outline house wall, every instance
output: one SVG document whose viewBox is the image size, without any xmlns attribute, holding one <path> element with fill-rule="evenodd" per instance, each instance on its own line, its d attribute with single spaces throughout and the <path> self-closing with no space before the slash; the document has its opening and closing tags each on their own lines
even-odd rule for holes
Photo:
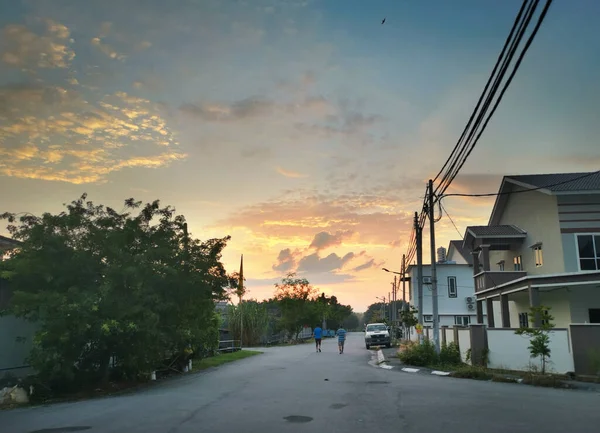
<svg viewBox="0 0 600 433">
<path fill-rule="evenodd" d="M 570 301 L 570 311 L 571 323 L 576 323 L 580 324 L 589 323 L 589 309 L 600 308 L 600 288 L 587 285 L 589 286 L 582 286 L 570 288 L 570 292 L 568 293 Z"/>
<path fill-rule="evenodd" d="M 532 366 L 539 368 L 540 364 L 539 359 L 531 359 L 528 347 L 530 344 L 530 338 L 525 336 L 516 335 L 514 329 L 501 329 L 489 328 L 487 331 L 487 338 L 489 351 L 488 358 L 488 366 L 491 368 L 525 371 L 529 370 Z M 567 329 L 556 329 L 549 334 L 550 340 L 549 344 L 551 351 L 551 363 L 547 366 L 547 370 L 562 374 L 574 371 L 573 357 L 571 352 L 569 338 L 569 333 Z"/>
<path fill-rule="evenodd" d="M 440 326 L 444 325 L 453 326 L 455 323 L 454 316 L 471 316 L 471 323 L 476 323 L 476 310 L 468 310 L 468 305 L 466 301 L 466 297 L 474 297 L 475 291 L 474 287 L 473 270 L 469 265 L 449 264 L 437 264 L 438 290 L 438 309 L 440 322 Z M 418 302 L 416 290 L 417 290 L 417 271 L 416 267 L 409 267 L 409 273 L 411 280 L 409 288 L 409 298 L 412 305 L 417 306 Z M 432 298 L 431 285 L 423 284 L 423 315 L 432 315 Z M 448 276 L 456 276 L 457 284 L 457 298 L 450 298 L 448 291 Z M 431 265 L 423 265 L 423 277 L 431 277 Z M 425 322 L 425 326 L 432 326 L 432 322 Z"/>
<path fill-rule="evenodd" d="M 447 253 L 447 260 L 456 262 L 456 264 L 465 265 L 469 264 L 468 263 L 463 256 L 459 253 L 457 251 L 451 244 L 450 246 Z"/>
<path fill-rule="evenodd" d="M 563 240 L 561 236 L 558 213 L 557 198 L 537 191 L 523 193 L 511 194 L 508 198 L 498 225 L 515 225 L 527 232 L 527 237 L 521 246 L 513 251 L 490 251 L 490 264 L 492 270 L 498 270 L 497 263 L 504 259 L 506 271 L 513 269 L 513 260 L 515 256 L 521 255 L 524 270 L 530 275 L 561 273 L 565 271 L 563 248 Z M 538 242 L 543 242 L 543 266 L 535 267 L 535 255 L 530 246 Z M 515 186 L 514 191 L 522 190 L 522 188 Z"/>
<path fill-rule="evenodd" d="M 570 293 L 563 289 L 550 291 L 540 291 L 540 304 L 550 308 L 550 313 L 554 318 L 553 323 L 558 328 L 567 328 L 572 322 L 570 303 L 570 297 L 572 293 Z M 512 296 L 514 300 L 514 311 L 511 311 L 511 328 L 519 328 L 519 313 L 529 313 L 531 319 L 529 299 L 528 293 L 521 292 Z"/>
<path fill-rule="evenodd" d="M 565 265 L 565 272 L 578 272 L 579 268 L 576 235 L 578 233 L 600 233 L 600 194 L 590 194 L 586 195 L 570 195 L 557 197 L 559 221 L 560 221 L 561 238 L 563 246 L 563 257 Z"/>
<path fill-rule="evenodd" d="M 4 316 L 0 318 L 0 377 L 7 373 L 16 376 L 22 376 L 31 373 L 28 362 L 26 360 L 32 347 L 34 332 L 35 334 L 35 326 L 31 323 L 12 316 Z M 25 342 L 18 342 L 16 337 L 25 337 Z"/>
</svg>

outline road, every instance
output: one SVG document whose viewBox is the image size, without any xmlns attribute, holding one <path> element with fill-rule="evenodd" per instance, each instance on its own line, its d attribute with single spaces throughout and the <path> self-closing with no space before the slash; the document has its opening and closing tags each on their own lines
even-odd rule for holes
<svg viewBox="0 0 600 433">
<path fill-rule="evenodd" d="M 600 423 L 600 395 L 590 392 L 536 388 L 521 385 L 483 382 L 397 372 L 369 366 L 370 352 L 365 350 L 361 334 L 350 334 L 345 353 L 339 356 L 335 341 L 325 340 L 322 353 L 315 353 L 313 345 L 267 348 L 263 354 L 201 373 L 162 383 L 135 394 L 70 403 L 0 412 L 0 431 L 8 433 L 55 433 L 85 431 L 92 433 L 165 433 L 230 432 L 264 433 L 271 430 L 280 433 L 309 431 L 313 432 L 344 433 L 410 432 L 423 433 L 442 430 L 447 433 L 541 432 L 548 433 L 598 433 Z"/>
</svg>

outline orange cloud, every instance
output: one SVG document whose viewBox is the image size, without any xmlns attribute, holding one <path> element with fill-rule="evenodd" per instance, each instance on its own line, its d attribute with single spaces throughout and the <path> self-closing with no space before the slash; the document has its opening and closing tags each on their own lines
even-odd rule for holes
<svg viewBox="0 0 600 433">
<path fill-rule="evenodd" d="M 0 59 L 9 66 L 23 68 L 68 68 L 76 53 L 70 48 L 69 29 L 62 24 L 46 19 L 44 30 L 39 34 L 32 31 L 23 25 L 11 24 L 4 27 L 1 32 L 2 36 L 0 47 Z"/>
<path fill-rule="evenodd" d="M 306 175 L 298 172 L 286 170 L 280 167 L 277 167 L 276 171 L 280 174 L 286 177 L 293 178 L 303 178 L 308 176 Z"/>
<path fill-rule="evenodd" d="M 104 181 L 109 173 L 131 167 L 157 168 L 185 158 L 185 154 L 177 151 L 177 143 L 156 105 L 147 100 L 119 92 L 109 95 L 104 95 L 97 100 L 85 100 L 77 90 L 57 86 L 22 85 L 0 87 L 0 117 L 0 139 L 3 143 L 0 153 L 0 174 L 8 176 L 68 182 L 77 184 Z"/>
</svg>

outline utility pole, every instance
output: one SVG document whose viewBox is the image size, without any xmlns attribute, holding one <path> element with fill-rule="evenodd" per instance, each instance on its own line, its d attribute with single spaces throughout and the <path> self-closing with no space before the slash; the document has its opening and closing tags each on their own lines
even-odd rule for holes
<svg viewBox="0 0 600 433">
<path fill-rule="evenodd" d="M 402 269 L 401 271 L 402 275 L 401 279 L 402 283 L 403 307 L 403 311 L 405 311 L 408 309 L 408 305 L 406 301 L 406 275 L 407 269 L 406 260 L 406 256 L 407 255 L 403 254 L 402 261 Z"/>
<path fill-rule="evenodd" d="M 418 319 L 418 323 L 422 328 L 423 324 L 423 280 L 422 257 L 422 230 L 419 225 L 419 215 L 415 211 L 414 224 L 416 236 L 416 246 L 417 268 L 417 283 L 416 287 L 417 289 Z M 419 341 L 421 344 L 423 340 L 423 336 L 422 332 L 419 336 Z"/>
<path fill-rule="evenodd" d="M 437 279 L 436 258 L 435 229 L 434 197 L 433 182 L 430 178 L 428 188 L 428 209 L 430 224 L 430 237 L 431 259 L 431 269 L 432 291 L 432 303 L 433 325 L 433 337 L 436 353 L 440 354 L 439 330 L 438 307 L 438 296 Z"/>
</svg>

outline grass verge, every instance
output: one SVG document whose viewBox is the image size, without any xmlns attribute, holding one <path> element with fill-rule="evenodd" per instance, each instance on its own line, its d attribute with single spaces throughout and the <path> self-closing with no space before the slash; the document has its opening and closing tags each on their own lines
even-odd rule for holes
<svg viewBox="0 0 600 433">
<path fill-rule="evenodd" d="M 249 350 L 242 350 L 234 352 L 222 354 L 216 356 L 194 361 L 193 364 L 193 371 L 199 371 L 204 370 L 208 368 L 215 367 L 231 362 L 262 354 L 263 353 L 259 351 Z"/>
</svg>

